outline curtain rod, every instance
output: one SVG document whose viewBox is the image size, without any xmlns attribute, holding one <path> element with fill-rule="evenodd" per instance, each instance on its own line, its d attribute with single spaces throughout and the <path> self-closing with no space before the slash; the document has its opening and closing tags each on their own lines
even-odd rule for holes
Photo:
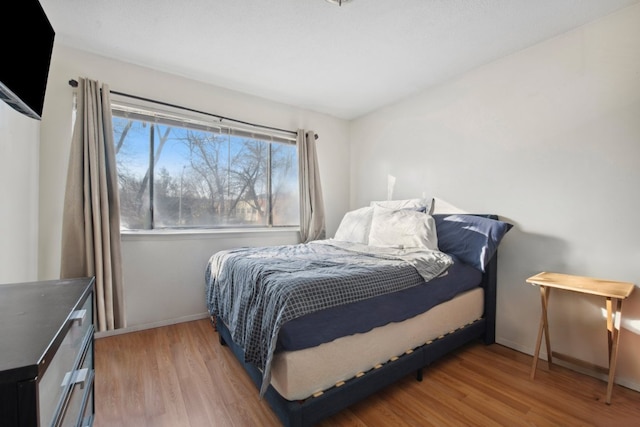
<svg viewBox="0 0 640 427">
<path fill-rule="evenodd" d="M 216 119 L 229 121 L 255 127 L 277 131 L 297 135 L 297 131 L 294 131 L 256 124 L 226 117 L 177 105 L 164 102 L 129 94 L 111 90 L 110 92 L 119 95 L 144 101 L 151 102 L 171 107 L 185 110 L 217 118 Z M 77 80 L 72 79 L 67 83 L 74 88 L 78 86 Z M 317 141 L 318 137 L 317 132 L 314 136 Z"/>
</svg>

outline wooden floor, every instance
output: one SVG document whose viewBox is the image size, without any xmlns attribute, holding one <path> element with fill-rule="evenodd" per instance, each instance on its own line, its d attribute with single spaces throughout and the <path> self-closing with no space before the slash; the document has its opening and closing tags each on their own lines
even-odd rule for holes
<svg viewBox="0 0 640 427">
<path fill-rule="evenodd" d="M 322 427 L 347 426 L 612 426 L 640 426 L 640 393 L 620 386 L 614 387 L 611 405 L 605 404 L 606 382 L 554 365 L 550 372 L 546 363 L 540 363 L 535 381 L 529 379 L 532 357 L 496 344 L 488 346 L 478 343 L 467 346 L 425 370 L 422 383 L 410 376 L 322 423 Z M 167 427 L 242 426 L 280 426 L 279 422 L 266 403 L 259 399 L 257 390 L 227 348 L 218 343 L 217 334 L 207 319 L 165 327 L 97 339 L 95 345 L 96 383 L 95 387 L 96 427 L 140 426 Z"/>
</svg>

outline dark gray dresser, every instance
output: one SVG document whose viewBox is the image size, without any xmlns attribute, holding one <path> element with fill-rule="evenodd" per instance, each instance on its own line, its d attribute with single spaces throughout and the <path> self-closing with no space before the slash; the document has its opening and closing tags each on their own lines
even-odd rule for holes
<svg viewBox="0 0 640 427">
<path fill-rule="evenodd" d="M 32 427 L 67 426 L 84 427 L 93 425 L 94 409 L 94 362 L 93 345 L 94 339 L 93 308 L 94 278 L 77 278 L 79 279 L 58 280 L 0 285 L 0 426 L 5 427 Z"/>
</svg>

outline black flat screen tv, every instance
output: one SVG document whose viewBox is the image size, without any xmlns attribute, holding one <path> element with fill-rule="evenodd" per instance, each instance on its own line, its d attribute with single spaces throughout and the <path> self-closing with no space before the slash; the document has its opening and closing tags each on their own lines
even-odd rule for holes
<svg viewBox="0 0 640 427">
<path fill-rule="evenodd" d="M 11 7 L 5 8 L 0 29 L 0 39 L 2 43 L 0 69 L 0 98 L 16 110 L 37 120 L 41 119 L 55 33 L 39 1 L 35 0 L 20 0 L 11 2 Z"/>
</svg>

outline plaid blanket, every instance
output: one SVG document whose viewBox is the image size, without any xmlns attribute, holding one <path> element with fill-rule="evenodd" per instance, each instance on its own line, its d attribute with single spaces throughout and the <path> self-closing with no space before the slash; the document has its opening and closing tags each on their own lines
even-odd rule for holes
<svg viewBox="0 0 640 427">
<path fill-rule="evenodd" d="M 448 255 L 438 251 L 411 249 L 376 248 L 329 239 L 303 244 L 253 248 L 242 248 L 217 252 L 210 259 L 205 272 L 207 310 L 226 324 L 234 341 L 243 348 L 246 361 L 260 368 L 263 375 L 260 396 L 264 394 L 270 382 L 270 366 L 280 328 L 285 322 L 312 312 L 408 288 L 432 279 L 445 272 L 452 262 Z"/>
</svg>

